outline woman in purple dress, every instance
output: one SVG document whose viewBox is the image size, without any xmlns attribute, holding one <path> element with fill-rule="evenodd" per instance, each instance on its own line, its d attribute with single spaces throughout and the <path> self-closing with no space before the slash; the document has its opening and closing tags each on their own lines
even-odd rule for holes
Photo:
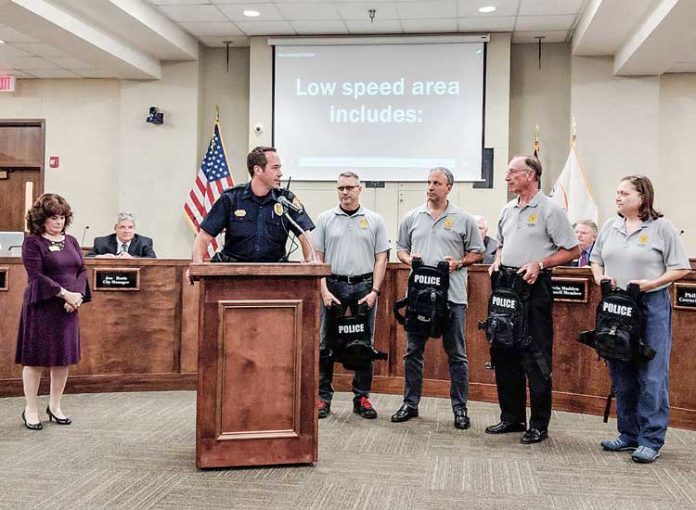
<svg viewBox="0 0 696 510">
<path fill-rule="evenodd" d="M 62 413 L 61 400 L 68 374 L 69 365 L 76 364 L 80 358 L 80 344 L 78 318 L 78 310 L 82 303 L 89 301 L 91 296 L 80 247 L 74 237 L 65 234 L 65 229 L 71 224 L 72 214 L 70 206 L 64 198 L 56 194 L 43 194 L 33 205 L 27 214 L 27 227 L 31 234 L 25 240 L 22 247 L 22 256 L 28 279 L 28 285 L 25 291 L 19 328 L 15 363 L 23 365 L 22 375 L 26 405 L 22 418 L 26 427 L 32 430 L 41 430 L 43 426 L 39 417 L 38 393 L 41 377 L 45 367 L 51 367 L 50 399 L 46 411 L 50 420 L 62 425 L 69 425 L 72 421 Z"/>
</svg>

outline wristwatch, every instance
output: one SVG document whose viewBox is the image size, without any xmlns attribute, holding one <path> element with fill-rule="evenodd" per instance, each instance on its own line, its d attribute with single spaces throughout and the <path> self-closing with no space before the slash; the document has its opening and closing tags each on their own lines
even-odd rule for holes
<svg viewBox="0 0 696 510">
<path fill-rule="evenodd" d="M 380 294 L 380 290 L 376 288 L 373 287 L 371 290 L 374 292 L 375 292 L 375 294 L 379 296 Z"/>
<path fill-rule="evenodd" d="M 63 298 L 65 297 L 67 293 L 66 289 L 62 288 L 61 288 L 58 294 L 59 297 Z"/>
</svg>

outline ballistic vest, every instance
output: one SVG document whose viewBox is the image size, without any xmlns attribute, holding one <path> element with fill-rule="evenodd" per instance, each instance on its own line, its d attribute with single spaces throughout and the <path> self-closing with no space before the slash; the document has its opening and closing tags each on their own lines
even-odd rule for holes
<svg viewBox="0 0 696 510">
<path fill-rule="evenodd" d="M 387 354 L 376 350 L 371 343 L 372 332 L 369 326 L 369 311 L 366 304 L 358 305 L 354 302 L 352 306 L 348 304 L 340 305 L 334 302 L 329 312 L 330 317 L 328 336 L 330 352 L 328 354 L 335 361 L 340 361 L 347 370 L 362 370 L 371 368 L 373 359 L 387 360 Z M 354 315 L 346 316 L 345 312 L 348 307 L 355 311 Z"/>
<path fill-rule="evenodd" d="M 421 336 L 439 338 L 449 326 L 451 309 L 447 300 L 449 285 L 449 262 L 441 261 L 435 266 L 424 265 L 421 258 L 415 257 L 412 260 L 412 271 L 409 277 L 406 297 L 395 302 L 393 306 L 393 311 L 398 322 L 403 325 L 406 331 Z M 399 312 L 402 308 L 406 308 L 404 315 Z"/>
</svg>

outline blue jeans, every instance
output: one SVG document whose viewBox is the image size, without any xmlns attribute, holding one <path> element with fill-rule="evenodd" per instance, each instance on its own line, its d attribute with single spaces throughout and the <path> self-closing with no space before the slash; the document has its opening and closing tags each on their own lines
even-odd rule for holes
<svg viewBox="0 0 696 510">
<path fill-rule="evenodd" d="M 466 409 L 468 394 L 468 359 L 466 354 L 465 333 L 466 305 L 449 302 L 452 312 L 450 325 L 444 333 L 442 338 L 444 349 L 448 356 L 450 379 L 450 395 L 453 409 L 461 408 Z M 423 371 L 423 354 L 428 337 L 407 333 L 407 349 L 404 359 L 405 380 L 404 397 L 403 402 L 413 408 L 417 409 L 422 393 Z"/>
<path fill-rule="evenodd" d="M 328 337 L 329 324 L 327 310 L 322 304 L 321 311 L 319 378 L 319 398 L 330 405 L 334 391 L 332 384 L 334 364 L 333 359 L 329 356 Z M 327 279 L 328 290 L 342 303 L 355 302 L 367 295 L 372 289 L 372 277 L 361 282 L 353 284 Z M 369 396 L 373 377 L 373 370 L 371 366 L 369 369 L 355 371 L 352 383 L 352 390 L 356 397 Z M 371 337 L 374 342 L 374 328 L 377 305 L 376 301 L 374 306 L 369 310 L 368 321 Z"/>
<path fill-rule="evenodd" d="M 672 339 L 672 311 L 668 288 L 644 294 L 642 303 L 644 342 L 656 351 L 655 359 L 649 361 L 637 363 L 614 361 L 609 362 L 610 373 L 617 403 L 617 422 L 620 438 L 625 442 L 649 447 L 659 451 L 664 444 L 669 416 L 669 364 Z"/>
</svg>

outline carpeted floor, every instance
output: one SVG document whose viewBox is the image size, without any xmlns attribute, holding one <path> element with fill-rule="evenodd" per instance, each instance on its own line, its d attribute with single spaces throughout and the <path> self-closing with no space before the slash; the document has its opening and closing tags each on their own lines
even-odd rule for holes
<svg viewBox="0 0 696 510">
<path fill-rule="evenodd" d="M 600 450 L 599 440 L 615 436 L 615 420 L 603 425 L 600 417 L 554 412 L 549 440 L 529 447 L 519 443 L 520 434 L 484 435 L 485 426 L 498 421 L 498 407 L 493 404 L 470 402 L 471 430 L 454 430 L 448 399 L 424 398 L 420 407 L 421 417 L 402 424 L 391 424 L 388 417 L 400 406 L 399 396 L 374 394 L 373 402 L 381 416 L 371 422 L 353 414 L 350 394 L 336 394 L 330 417 L 320 422 L 319 462 L 314 466 L 198 471 L 195 467 L 195 392 L 150 392 L 134 393 L 67 395 L 63 407 L 75 422 L 67 427 L 46 423 L 43 432 L 25 430 L 21 421 L 23 398 L 0 398 L 0 509 L 95 509 L 99 508 L 148 509 L 315 509 L 319 510 L 408 509 L 607 509 L 620 508 L 639 509 L 696 508 L 696 432 L 671 428 L 661 458 L 651 466 L 632 463 L 629 453 L 610 453 Z"/>
</svg>

